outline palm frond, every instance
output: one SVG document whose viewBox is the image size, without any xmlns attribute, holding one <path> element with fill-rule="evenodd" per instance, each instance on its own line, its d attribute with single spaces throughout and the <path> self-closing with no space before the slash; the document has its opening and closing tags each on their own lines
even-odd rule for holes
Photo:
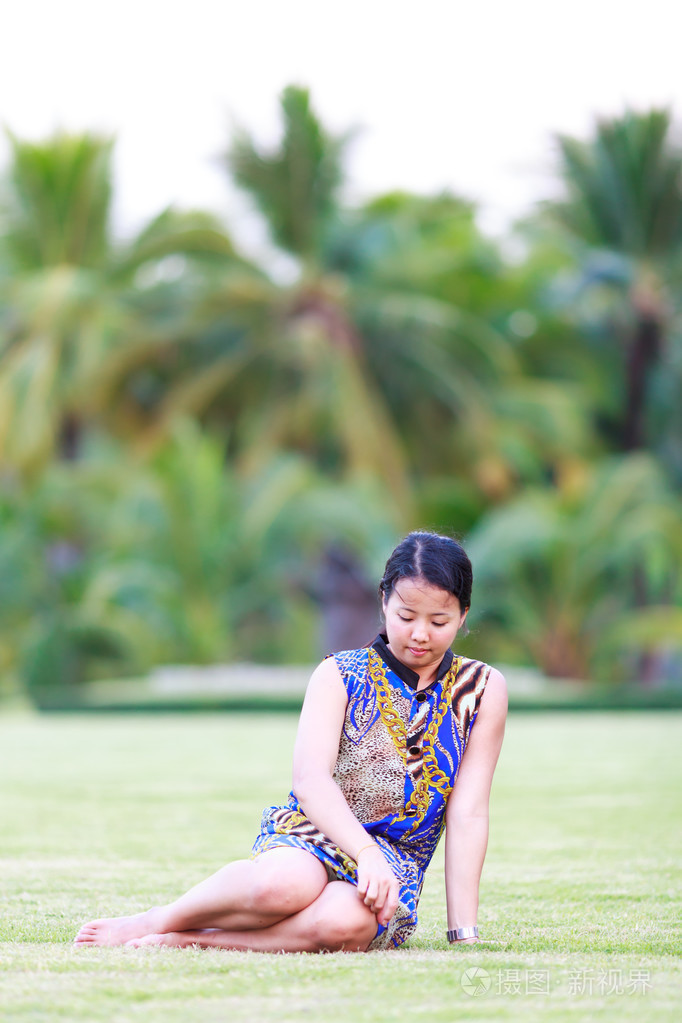
<svg viewBox="0 0 682 1023">
<path fill-rule="evenodd" d="M 18 270 L 63 264 L 95 267 L 104 263 L 108 252 L 108 237 L 111 197 L 111 164 L 112 140 L 87 133 L 80 135 L 57 134 L 43 143 L 29 143 L 8 132 L 12 158 L 9 185 L 10 190 L 8 206 L 4 213 L 6 239 L 5 248 L 13 257 Z"/>
<path fill-rule="evenodd" d="M 227 165 L 238 185 L 249 193 L 266 219 L 275 242 L 285 250 L 305 260 L 310 260 L 317 250 L 329 219 L 334 211 L 337 191 L 342 177 L 341 161 L 346 139 L 332 137 L 323 127 L 312 110 L 308 90 L 290 85 L 281 96 L 283 132 L 278 148 L 268 151 L 259 146 L 245 129 L 235 131 L 232 144 L 226 156 Z"/>
<path fill-rule="evenodd" d="M 652 110 L 642 114 L 628 110 L 622 117 L 598 122 L 594 140 L 586 142 L 564 135 L 558 136 L 563 177 L 568 193 L 567 201 L 550 206 L 557 218 L 577 236 L 591 245 L 615 250 L 640 259 L 658 259 L 678 250 L 682 244 L 682 151 L 673 138 L 670 114 L 665 110 Z"/>
</svg>

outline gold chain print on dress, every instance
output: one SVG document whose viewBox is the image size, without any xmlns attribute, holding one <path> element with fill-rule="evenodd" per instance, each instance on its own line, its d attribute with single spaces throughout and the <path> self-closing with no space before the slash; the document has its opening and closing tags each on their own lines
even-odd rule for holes
<svg viewBox="0 0 682 1023">
<path fill-rule="evenodd" d="M 369 649 L 368 667 L 370 676 L 375 685 L 377 700 L 381 717 L 404 764 L 407 765 L 406 738 L 406 727 L 403 720 L 392 705 L 387 687 L 385 668 L 383 662 L 373 649 Z"/>
<path fill-rule="evenodd" d="M 438 706 L 425 733 L 422 745 L 423 773 L 396 822 L 401 822 L 415 814 L 414 825 L 406 832 L 406 837 L 417 830 L 428 809 L 430 788 L 434 788 L 447 798 L 451 790 L 450 778 L 439 768 L 433 749 L 433 744 L 445 715 L 450 708 L 451 696 L 462 658 L 456 657 L 442 682 L 442 692 Z M 375 685 L 380 714 L 403 761 L 407 764 L 406 733 L 405 723 L 392 705 L 388 688 L 385 665 L 373 649 L 369 650 L 369 674 Z"/>
</svg>

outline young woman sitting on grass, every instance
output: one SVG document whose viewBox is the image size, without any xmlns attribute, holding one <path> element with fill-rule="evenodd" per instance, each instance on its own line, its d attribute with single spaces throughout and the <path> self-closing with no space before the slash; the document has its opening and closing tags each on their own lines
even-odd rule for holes
<svg viewBox="0 0 682 1023">
<path fill-rule="evenodd" d="M 407 536 L 390 555 L 380 587 L 385 629 L 369 647 L 333 654 L 313 672 L 304 701 L 294 752 L 293 789 L 286 805 L 267 808 L 250 859 L 230 863 L 175 901 L 133 916 L 99 920 L 83 925 L 75 940 L 76 945 L 172 945 L 280 952 L 387 949 L 401 945 L 414 931 L 424 875 L 445 825 L 445 874 L 449 941 L 476 943 L 479 882 L 487 845 L 489 793 L 503 738 L 507 707 L 504 676 L 482 662 L 454 655 L 450 649 L 470 607 L 472 569 L 464 549 L 450 538 L 419 531 Z"/>
</svg>

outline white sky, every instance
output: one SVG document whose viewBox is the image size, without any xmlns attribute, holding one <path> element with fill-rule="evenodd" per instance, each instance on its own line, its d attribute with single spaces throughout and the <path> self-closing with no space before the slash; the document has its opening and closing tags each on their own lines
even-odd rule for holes
<svg viewBox="0 0 682 1023">
<path fill-rule="evenodd" d="M 169 203 L 210 207 L 235 222 L 247 223 L 213 158 L 226 147 L 232 115 L 266 141 L 276 136 L 278 93 L 290 81 L 308 85 L 322 122 L 335 131 L 360 126 L 348 163 L 352 195 L 360 197 L 397 187 L 424 192 L 447 188 L 481 202 L 482 224 L 495 231 L 551 189 L 552 131 L 586 134 L 595 116 L 663 103 L 682 113 L 682 0 L 340 0 L 96 0 L 20 0 L 4 8 L 0 41 L 0 121 L 20 136 L 38 139 L 58 127 L 116 132 L 116 207 L 119 230 L 132 230 Z M 7 146 L 0 140 L 0 164 L 6 164 Z"/>
</svg>

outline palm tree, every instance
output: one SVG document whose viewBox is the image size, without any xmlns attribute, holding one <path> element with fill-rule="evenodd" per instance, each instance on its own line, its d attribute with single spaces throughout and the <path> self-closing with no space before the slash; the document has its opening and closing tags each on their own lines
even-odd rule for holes
<svg viewBox="0 0 682 1023">
<path fill-rule="evenodd" d="M 411 513 L 405 456 L 382 391 L 374 385 L 367 368 L 365 341 L 355 322 L 347 281 L 329 266 L 324 247 L 340 212 L 339 189 L 343 179 L 342 158 L 347 138 L 336 138 L 326 132 L 312 111 L 307 90 L 291 86 L 284 91 L 281 101 L 283 128 L 281 141 L 273 151 L 264 151 L 244 129 L 237 131 L 225 160 L 238 185 L 247 191 L 267 222 L 273 242 L 298 265 L 297 281 L 290 288 L 263 291 L 263 302 L 251 338 L 256 359 L 246 392 L 252 395 L 254 388 L 261 396 L 259 415 L 246 417 L 244 448 L 249 466 L 267 462 L 278 449 L 300 450 L 328 474 L 356 479 L 376 475 L 383 480 L 405 521 Z M 228 308 L 240 302 L 229 285 L 224 298 Z"/>
<path fill-rule="evenodd" d="M 130 381 L 130 371 L 193 332 L 186 311 L 173 322 L 171 303 L 158 301 L 159 287 L 143 287 L 144 278 L 162 282 L 174 259 L 212 261 L 223 265 L 237 261 L 231 244 L 218 222 L 204 214 L 163 213 L 127 244 L 116 244 L 111 232 L 111 140 L 88 134 L 74 136 L 59 134 L 43 143 L 29 143 L 10 135 L 12 162 L 5 186 L 0 241 L 0 461 L 30 475 L 40 473 L 55 450 L 69 458 L 80 448 L 84 424 L 106 417 L 113 426 L 132 431 L 145 421 L 147 396 L 138 391 L 121 389 L 121 380 Z"/>
<path fill-rule="evenodd" d="M 339 200 L 345 137 L 333 138 L 312 113 L 308 91 L 290 86 L 282 96 L 283 135 L 277 147 L 266 151 L 245 131 L 238 132 L 226 158 L 228 168 L 268 222 L 272 240 L 299 269 L 294 285 L 274 292 L 263 284 L 261 305 L 254 301 L 255 289 L 248 291 L 249 306 L 229 284 L 224 291 L 224 309 L 256 318 L 250 337 L 259 358 L 239 380 L 240 398 L 230 400 L 237 434 L 251 466 L 281 447 L 304 452 L 325 472 L 378 477 L 392 496 L 401 527 L 436 514 L 441 499 L 428 496 L 433 480 L 439 493 L 460 485 L 457 515 L 469 523 L 487 502 L 508 495 L 533 462 L 553 461 L 562 442 L 564 451 L 583 444 L 572 429 L 566 437 L 566 397 L 557 405 L 557 388 L 527 380 L 499 319 L 506 271 L 498 251 L 477 232 L 473 206 L 447 194 L 430 200 L 402 194 L 384 196 L 358 209 L 348 209 Z M 526 422 L 518 412 L 529 407 L 535 410 Z"/>
<path fill-rule="evenodd" d="M 577 245 L 584 268 L 583 286 L 591 293 L 610 288 L 625 296 L 627 305 L 616 329 L 622 388 L 618 429 L 620 447 L 624 452 L 656 444 L 660 448 L 667 445 L 682 470 L 682 453 L 674 439 L 679 381 L 679 329 L 675 321 L 680 309 L 677 299 L 682 268 L 682 150 L 675 137 L 673 125 L 668 111 L 655 109 L 643 114 L 629 111 L 617 118 L 598 122 L 593 138 L 587 141 L 559 135 L 560 168 L 566 198 L 549 206 L 553 215 Z M 677 380 L 677 386 L 671 386 L 671 373 Z"/>
</svg>

